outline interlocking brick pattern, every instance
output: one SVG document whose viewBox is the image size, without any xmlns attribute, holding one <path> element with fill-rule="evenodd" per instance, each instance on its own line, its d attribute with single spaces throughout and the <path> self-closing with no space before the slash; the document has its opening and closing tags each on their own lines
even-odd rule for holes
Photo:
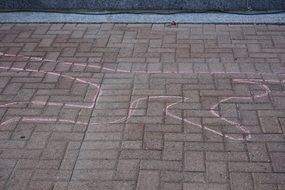
<svg viewBox="0 0 285 190">
<path fill-rule="evenodd" d="M 150 24 L 1 24 L 0 29 L 0 183 L 0 189 L 71 190 L 85 189 L 114 190 L 283 190 L 285 186 L 285 146 L 284 142 L 285 118 L 285 26 L 269 25 L 202 25 L 180 24 L 176 25 Z"/>
</svg>

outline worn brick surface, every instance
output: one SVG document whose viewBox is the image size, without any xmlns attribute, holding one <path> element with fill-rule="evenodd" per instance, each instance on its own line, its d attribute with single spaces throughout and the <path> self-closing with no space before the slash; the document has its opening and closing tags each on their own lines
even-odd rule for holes
<svg viewBox="0 0 285 190">
<path fill-rule="evenodd" d="M 285 120 L 285 27 L 281 25 L 221 25 L 179 24 L 175 25 L 159 24 L 0 24 L 0 189 L 47 190 L 77 190 L 81 189 L 116 190 L 283 190 L 285 186 L 285 147 L 284 142 Z"/>
</svg>

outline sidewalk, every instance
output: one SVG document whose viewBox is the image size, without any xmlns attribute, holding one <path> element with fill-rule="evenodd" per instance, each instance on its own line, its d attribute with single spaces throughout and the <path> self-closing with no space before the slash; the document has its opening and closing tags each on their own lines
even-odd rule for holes
<svg viewBox="0 0 285 190">
<path fill-rule="evenodd" d="M 274 25 L 146 24 L 0 24 L 0 189 L 69 190 L 232 190 L 285 190 L 285 185 L 285 47 L 285 25 Z"/>
</svg>

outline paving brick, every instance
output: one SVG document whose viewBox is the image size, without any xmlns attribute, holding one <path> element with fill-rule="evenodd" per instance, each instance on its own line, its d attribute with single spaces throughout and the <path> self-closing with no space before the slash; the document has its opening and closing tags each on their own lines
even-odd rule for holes
<svg viewBox="0 0 285 190">
<path fill-rule="evenodd" d="M 237 113 L 235 104 L 222 104 L 221 107 L 221 113 L 222 117 L 237 117 Z"/>
<path fill-rule="evenodd" d="M 230 162 L 229 165 L 229 171 L 240 172 L 271 172 L 272 170 L 269 163 L 258 162 L 256 163 L 237 162 Z"/>
<path fill-rule="evenodd" d="M 63 159 L 60 166 L 60 169 L 71 170 L 73 169 L 77 160 L 79 152 L 78 150 L 67 150 Z"/>
<path fill-rule="evenodd" d="M 71 174 L 71 171 L 69 170 L 44 170 L 40 169 L 42 170 L 36 170 L 33 176 L 33 179 L 36 180 L 43 180 L 60 181 L 66 181 L 70 178 Z"/>
<path fill-rule="evenodd" d="M 143 134 L 144 126 L 140 124 L 127 124 L 125 130 L 124 135 L 124 139 L 129 140 L 142 140 L 143 136 Z"/>
<path fill-rule="evenodd" d="M 158 149 L 158 150 L 162 149 L 162 134 L 158 132 L 146 132 L 144 135 L 143 143 L 143 147 L 146 149 Z"/>
<path fill-rule="evenodd" d="M 27 188 L 28 184 L 29 181 L 27 180 L 21 180 L 11 179 L 7 185 L 6 183 L 6 187 L 9 189 L 13 189 L 11 190 L 16 189 L 23 189 Z"/>
<path fill-rule="evenodd" d="M 260 117 L 260 121 L 261 125 L 262 128 L 264 133 L 282 133 L 282 130 L 281 129 L 278 121 L 277 118 L 267 117 Z"/>
<path fill-rule="evenodd" d="M 207 180 L 210 182 L 226 183 L 228 180 L 227 166 L 225 162 L 206 162 L 206 166 Z"/>
<path fill-rule="evenodd" d="M 46 148 L 44 150 L 41 157 L 43 159 L 62 159 L 64 155 L 66 149 L 66 145 L 67 146 L 65 142 L 54 141 L 50 141 Z"/>
<path fill-rule="evenodd" d="M 120 157 L 123 159 L 160 159 L 161 155 L 161 151 L 157 150 L 125 150 L 121 151 Z"/>
<path fill-rule="evenodd" d="M 168 161 L 152 160 L 142 160 L 140 164 L 140 168 L 142 169 L 151 170 L 149 169 L 164 170 L 181 170 L 182 166 L 181 162 L 175 161 Z"/>
<path fill-rule="evenodd" d="M 21 169 L 31 169 L 35 168 L 44 169 L 58 169 L 60 165 L 60 160 L 40 160 L 40 161 L 28 159 L 20 159 L 18 162 L 17 167 Z"/>
<path fill-rule="evenodd" d="M 285 145 L 282 143 L 277 143 L 279 142 L 275 143 L 267 143 L 267 145 L 269 152 L 274 152 L 275 151 L 280 152 L 284 152 L 285 150 Z"/>
<path fill-rule="evenodd" d="M 194 152 L 190 151 L 192 152 L 185 152 L 184 155 L 184 170 L 187 171 L 205 171 L 204 156 L 203 152 Z"/>
<path fill-rule="evenodd" d="M 115 175 L 115 178 L 119 180 L 136 180 L 138 173 L 139 164 L 139 160 L 119 160 L 117 168 Z"/>
<path fill-rule="evenodd" d="M 274 171 L 277 172 L 284 172 L 285 168 L 284 162 L 285 158 L 285 153 L 279 152 L 275 152 L 277 153 L 271 153 L 271 157 L 273 168 Z"/>
<path fill-rule="evenodd" d="M 249 156 L 250 160 L 253 161 L 263 161 L 267 162 L 270 161 L 265 144 L 257 143 L 251 143 L 247 145 Z"/>
<path fill-rule="evenodd" d="M 10 169 L 1 169 L 1 171 L 0 172 L 3 180 L 7 180 L 12 172 L 12 168 Z"/>
<path fill-rule="evenodd" d="M 177 124 L 177 125 L 172 124 L 168 125 L 161 124 L 163 125 L 155 124 L 146 124 L 145 127 L 145 131 L 162 132 L 181 132 L 182 130 L 182 126 Z"/>
<path fill-rule="evenodd" d="M 282 142 L 283 140 L 282 141 L 282 136 L 278 134 L 253 134 L 252 137 L 251 141 L 252 140 L 254 142 Z"/>
<path fill-rule="evenodd" d="M 0 140 L 1 146 L 0 144 L 0 148 L 10 149 L 15 148 L 22 148 L 24 147 L 24 143 L 26 142 L 22 141 L 12 141 L 2 140 L 1 142 Z"/>
<path fill-rule="evenodd" d="M 204 172 L 189 172 L 171 171 L 162 171 L 161 174 L 161 179 L 162 181 L 173 182 L 180 183 L 181 181 L 190 182 L 205 182 L 205 179 Z"/>
<path fill-rule="evenodd" d="M 123 141 L 122 144 L 122 149 L 141 149 L 142 145 L 142 142 L 140 141 Z"/>
<path fill-rule="evenodd" d="M 80 180 L 84 181 L 93 180 L 108 180 L 112 179 L 112 178 L 114 171 L 110 170 L 74 170 L 72 178 L 72 180 Z"/>
<path fill-rule="evenodd" d="M 34 132 L 31 137 L 27 144 L 27 148 L 35 149 L 40 148 L 44 148 L 47 142 L 48 138 L 50 134 L 51 133 L 45 132 Z"/>
<path fill-rule="evenodd" d="M 42 39 L 39 45 L 39 47 L 50 47 L 52 44 L 54 40 L 55 39 L 50 39 L 46 38 L 48 39 Z"/>
<path fill-rule="evenodd" d="M 119 141 L 86 141 L 82 143 L 82 147 L 80 148 L 85 149 L 91 150 L 94 149 L 100 149 L 104 150 L 109 149 L 117 149 L 121 146 L 120 145 Z"/>
<path fill-rule="evenodd" d="M 257 115 L 256 117 L 256 112 L 254 111 L 245 111 L 241 113 L 241 114 L 242 123 L 245 125 L 256 125 L 258 124 Z"/>
<path fill-rule="evenodd" d="M 253 178 L 256 184 L 257 183 L 266 184 L 266 183 L 271 184 L 283 184 L 284 182 L 285 177 L 284 173 L 254 173 L 253 176 Z"/>
<path fill-rule="evenodd" d="M 155 171 L 141 170 L 139 174 L 138 182 L 136 190 L 155 190 L 159 189 L 160 180 L 159 179 L 159 172 L 157 171 Z"/>
<path fill-rule="evenodd" d="M 247 152 L 206 152 L 206 160 L 217 161 L 248 161 L 248 157 L 246 153 Z"/>
<path fill-rule="evenodd" d="M 112 150 L 82 150 L 79 155 L 79 159 L 116 159 L 118 155 L 118 151 Z"/>
<path fill-rule="evenodd" d="M 51 140 L 55 140 L 68 141 L 81 141 L 83 139 L 83 135 L 85 134 L 81 133 L 67 133 L 59 132 L 61 133 L 55 132 L 54 132 L 51 137 Z"/>
<path fill-rule="evenodd" d="M 14 167 L 16 163 L 16 161 L 15 160 L 5 159 L 0 159 L 0 168 L 3 168 L 1 169 L 6 168 L 14 168 Z"/>
<path fill-rule="evenodd" d="M 202 139 L 202 138 L 201 134 L 184 134 L 180 133 L 182 134 L 176 133 L 166 133 L 164 137 L 166 141 L 183 141 L 181 142 L 186 141 L 201 141 Z"/>
<path fill-rule="evenodd" d="M 209 143 L 205 142 L 186 142 L 184 146 L 184 150 L 187 151 L 191 150 L 194 151 L 222 151 L 224 150 L 224 146 L 223 143 L 217 143 L 213 142 Z"/>
<path fill-rule="evenodd" d="M 86 136 L 86 140 L 120 140 L 121 138 L 121 134 L 116 132 L 110 132 L 106 133 L 88 133 Z"/>
<path fill-rule="evenodd" d="M 164 143 L 163 156 L 163 160 L 182 160 L 183 156 L 183 143 L 181 142 L 166 142 Z"/>
<path fill-rule="evenodd" d="M 194 189 L 201 190 L 226 190 L 228 189 L 228 185 L 224 184 L 215 184 L 211 183 L 207 184 L 195 183 L 184 183 L 183 186 L 183 190 L 185 189 L 186 190 L 190 190 Z"/>
<path fill-rule="evenodd" d="M 91 188 L 92 189 L 104 189 L 108 190 L 112 189 L 112 183 L 109 181 L 98 181 L 91 183 L 87 181 L 73 181 L 68 184 L 68 190 L 85 189 Z"/>
<path fill-rule="evenodd" d="M 34 190 L 40 189 L 44 190 L 48 190 L 52 188 L 53 188 L 53 184 L 52 182 L 36 181 L 32 181 L 29 185 L 29 189 Z"/>
<path fill-rule="evenodd" d="M 1 157 L 2 158 L 17 159 L 21 158 L 26 159 L 38 159 L 40 157 L 41 151 L 42 150 L 26 150 L 12 149 L 8 149 L 3 151 L 2 150 Z"/>
<path fill-rule="evenodd" d="M 252 176 L 248 173 L 232 173 L 230 174 L 231 182 L 231 188 L 234 190 L 245 190 L 243 189 L 253 190 L 253 185 Z"/>
<path fill-rule="evenodd" d="M 91 169 L 110 169 L 115 168 L 116 161 L 114 160 L 81 160 L 81 159 L 76 162 L 75 169 L 79 169 L 77 170 L 84 169 L 86 170 Z"/>
<path fill-rule="evenodd" d="M 156 115 L 161 116 L 163 115 L 163 111 L 162 111 L 164 108 L 164 104 L 162 103 L 152 103 L 152 102 L 148 104 L 147 113 L 147 115 Z"/>
</svg>

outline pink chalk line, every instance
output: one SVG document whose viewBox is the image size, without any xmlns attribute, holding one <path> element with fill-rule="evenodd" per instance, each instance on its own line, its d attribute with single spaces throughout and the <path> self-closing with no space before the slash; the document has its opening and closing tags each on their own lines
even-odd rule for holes
<svg viewBox="0 0 285 190">
<path fill-rule="evenodd" d="M 104 122 L 96 123 L 97 122 L 90 123 L 71 120 L 53 118 L 35 117 L 23 117 L 21 121 L 31 122 L 55 122 L 75 124 L 81 125 L 112 124 L 123 122 L 127 122 L 134 113 L 138 106 L 140 102 L 147 99 L 174 99 L 179 100 L 168 105 L 164 111 L 168 116 L 181 121 L 188 124 L 198 127 L 211 132 L 217 135 L 226 137 L 231 140 L 239 140 L 237 141 L 245 140 L 244 138 L 239 138 L 226 135 L 220 132 L 202 125 L 195 123 L 191 121 L 178 116 L 170 112 L 169 109 L 173 106 L 186 101 L 190 99 L 179 96 L 147 96 L 149 97 L 140 98 L 131 102 L 129 110 L 127 116 L 116 120 Z M 71 80 L 75 80 L 82 83 L 87 84 L 96 88 L 96 92 L 92 100 L 93 102 L 88 105 L 72 104 L 68 103 L 46 102 L 41 101 L 21 102 L 13 102 L 5 104 L 0 105 L 0 107 L 8 107 L 20 104 L 50 105 L 51 106 L 62 106 L 78 108 L 83 108 L 92 109 L 96 105 L 96 101 L 98 98 L 99 92 L 101 92 L 99 84 L 92 83 L 79 78 L 53 72 L 50 72 L 42 70 L 27 69 L 19 68 L 0 67 L 0 69 L 31 72 L 36 72 L 63 77 Z M 215 116 L 232 125 L 236 128 L 242 131 L 246 136 L 246 140 L 248 140 L 251 138 L 250 131 L 244 127 L 237 123 L 220 116 L 215 110 L 220 104 L 234 99 L 240 99 L 251 100 L 251 97 L 229 97 L 223 99 L 216 104 L 211 107 L 210 112 Z M 90 67 L 116 72 L 116 70 L 104 67 L 67 62 L 60 62 L 53 60 L 35 57 L 29 57 L 21 55 L 6 54 L 0 52 L 0 56 L 17 57 L 21 57 L 27 59 L 38 61 L 54 62 L 85 67 Z M 265 82 L 278 83 L 280 82 L 276 80 L 264 80 L 264 81 L 256 79 L 234 79 L 235 82 L 249 84 L 258 85 L 263 88 L 265 92 L 261 94 L 255 96 L 252 98 L 259 98 L 267 96 L 271 92 L 267 85 L 261 83 Z M 0 124 L 1 126 L 20 121 L 20 117 L 16 117 L 5 121 Z M 117 70 L 117 72 L 131 72 L 126 70 Z M 258 74 L 256 73 L 249 73 L 252 74 Z"/>
</svg>

